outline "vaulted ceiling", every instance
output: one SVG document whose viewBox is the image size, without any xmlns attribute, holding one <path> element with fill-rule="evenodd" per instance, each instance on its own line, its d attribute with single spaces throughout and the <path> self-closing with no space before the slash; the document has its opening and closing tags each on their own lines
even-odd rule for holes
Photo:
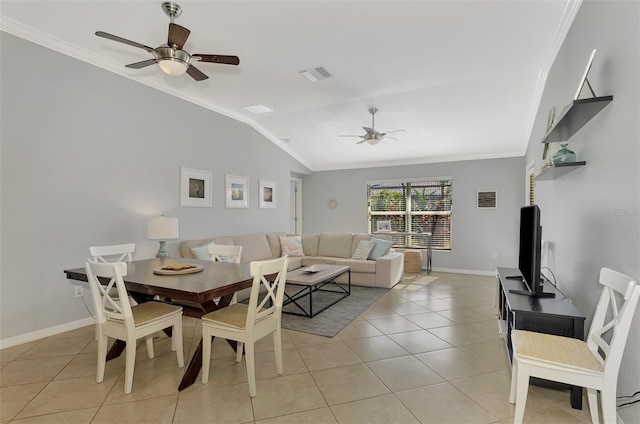
<svg viewBox="0 0 640 424">
<path fill-rule="evenodd" d="M 532 1 L 301 1 L 177 1 L 184 11 L 174 22 L 192 31 L 183 48 L 188 52 L 239 56 L 240 66 L 195 62 L 195 66 L 210 77 L 198 82 L 186 75 L 168 76 L 155 65 L 133 70 L 123 65 L 153 58 L 146 50 L 94 36 L 95 31 L 107 32 L 154 48 L 166 43 L 169 20 L 158 1 L 2 1 L 0 29 L 237 119 L 246 122 L 312 170 L 322 170 L 516 156 L 524 154 L 547 73 L 581 2 L 568 0 Z M 380 132 L 404 129 L 391 135 L 398 140 L 356 144 L 371 124 L 370 107 L 378 108 L 374 128 Z M 332 76 L 311 83 L 301 72 L 309 69 L 314 75 L 320 66 Z M 243 107 L 262 104 L 273 111 L 256 115 Z"/>
</svg>

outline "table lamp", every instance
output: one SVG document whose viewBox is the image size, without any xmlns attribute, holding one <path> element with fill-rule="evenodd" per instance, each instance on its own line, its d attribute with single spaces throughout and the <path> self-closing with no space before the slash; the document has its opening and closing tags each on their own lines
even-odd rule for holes
<svg viewBox="0 0 640 424">
<path fill-rule="evenodd" d="M 151 240 L 159 240 L 159 250 L 156 255 L 157 258 L 169 257 L 169 253 L 166 249 L 166 240 L 179 238 L 179 227 L 178 218 L 173 218 L 161 216 L 159 217 L 149 218 L 147 222 L 147 237 Z"/>
</svg>

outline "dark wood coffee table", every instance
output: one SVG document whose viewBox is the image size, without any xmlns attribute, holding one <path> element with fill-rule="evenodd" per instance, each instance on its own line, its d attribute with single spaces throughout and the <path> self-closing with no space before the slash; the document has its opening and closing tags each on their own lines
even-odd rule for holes
<svg viewBox="0 0 640 424">
<path fill-rule="evenodd" d="M 302 312 L 286 311 L 282 311 L 289 314 L 304 316 L 311 318 L 350 295 L 351 291 L 351 270 L 349 266 L 344 266 L 324 264 L 318 264 L 313 266 L 318 272 L 310 272 L 304 271 L 312 267 L 300 268 L 287 273 L 287 286 L 292 285 L 303 287 L 300 290 L 291 295 L 285 292 L 286 298 L 282 306 L 293 303 Z M 337 293 L 342 295 L 336 299 L 315 312 L 313 306 L 313 293 L 318 291 Z M 342 283 L 337 283 L 336 278 L 348 272 L 348 282 L 346 286 Z M 308 310 L 303 307 L 298 301 L 308 296 Z"/>
</svg>

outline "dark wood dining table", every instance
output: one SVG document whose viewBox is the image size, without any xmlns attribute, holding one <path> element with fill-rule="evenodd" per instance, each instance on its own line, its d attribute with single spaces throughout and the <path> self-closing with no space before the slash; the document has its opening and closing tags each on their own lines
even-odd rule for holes
<svg viewBox="0 0 640 424">
<path fill-rule="evenodd" d="M 138 304 L 153 300 L 158 295 L 162 300 L 183 306 L 183 315 L 198 318 L 209 312 L 228 306 L 237 291 L 251 287 L 252 281 L 249 264 L 235 264 L 183 258 L 158 258 L 128 262 L 127 275 L 123 277 L 128 293 Z M 202 365 L 202 339 L 188 364 L 178 390 L 182 390 L 194 383 Z M 203 266 L 203 271 L 189 274 L 169 275 L 156 275 L 152 270 L 176 263 L 189 263 Z M 88 282 L 85 267 L 63 270 L 68 279 Z M 125 341 L 116 340 L 107 355 L 107 361 L 117 357 L 124 351 Z M 231 346 L 236 350 L 236 342 L 228 341 Z M 109 280 L 105 279 L 103 283 L 107 284 Z"/>
</svg>

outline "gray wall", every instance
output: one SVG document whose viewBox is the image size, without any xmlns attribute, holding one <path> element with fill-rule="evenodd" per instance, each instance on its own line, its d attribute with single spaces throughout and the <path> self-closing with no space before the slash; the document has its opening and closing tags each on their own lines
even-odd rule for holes
<svg viewBox="0 0 640 424">
<path fill-rule="evenodd" d="M 291 173 L 309 173 L 307 169 L 249 126 L 143 85 L 7 34 L 0 32 L 2 110 L 1 149 L 1 230 L 0 341 L 89 317 L 81 301 L 73 298 L 73 286 L 64 278 L 63 269 L 82 266 L 90 245 L 136 242 L 138 259 L 154 257 L 159 243 L 146 239 L 146 219 L 161 214 L 180 218 L 180 239 L 202 238 L 217 235 L 289 230 L 289 179 Z M 180 166 L 213 172 L 213 208 L 181 208 L 179 200 Z M 224 205 L 224 174 L 248 176 L 250 184 L 249 209 L 226 209 Z M 278 209 L 258 209 L 258 178 L 278 181 Z M 168 242 L 170 253 L 177 254 L 178 240 Z"/>
<path fill-rule="evenodd" d="M 640 274 L 640 134 L 639 126 L 640 108 L 640 2 L 584 1 L 549 74 L 527 153 L 527 163 L 534 158 L 540 167 L 543 146 L 540 142 L 544 133 L 548 111 L 553 106 L 558 114 L 573 98 L 591 50 L 598 49 L 588 78 L 598 96 L 613 94 L 615 100 L 570 140 L 569 147 L 577 154 L 578 160 L 586 160 L 586 166 L 559 179 L 536 184 L 536 199 L 541 208 L 544 238 L 553 244 L 551 263 L 560 288 L 587 316 L 590 322 L 600 290 L 597 279 L 600 268 L 606 266 L 638 278 Z M 640 312 L 637 312 L 627 344 L 618 384 L 618 395 L 630 395 L 640 389 Z M 626 423 L 640 423 L 640 404 L 617 410 Z M 591 97 L 587 88 L 581 97 Z M 556 143 L 550 148 L 551 153 L 559 147 Z"/>
<path fill-rule="evenodd" d="M 449 176 L 453 178 L 452 199 L 452 252 L 433 252 L 433 267 L 437 269 L 459 270 L 471 272 L 493 272 L 496 266 L 517 266 L 519 209 L 525 202 L 524 158 L 494 159 L 361 169 L 317 172 L 303 178 L 304 195 L 303 199 L 304 211 L 303 233 L 332 232 L 367 232 L 367 181 L 393 179 Z M 497 209 L 477 209 L 476 204 L 477 191 L 497 190 Z M 334 209 L 327 207 L 330 199 L 337 199 L 338 207 Z M 498 259 L 491 259 L 494 251 L 498 253 Z M 362 148 L 375 148 L 367 145 Z"/>
</svg>

